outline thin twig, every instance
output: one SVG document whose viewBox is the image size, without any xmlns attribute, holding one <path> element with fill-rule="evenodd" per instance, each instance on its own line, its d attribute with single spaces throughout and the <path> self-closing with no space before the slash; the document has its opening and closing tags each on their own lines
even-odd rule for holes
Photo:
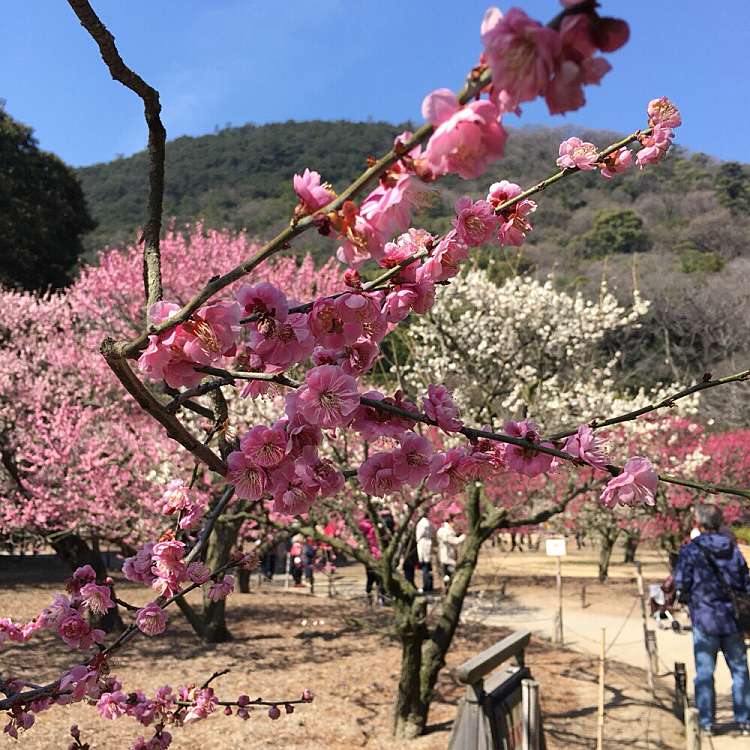
<svg viewBox="0 0 750 750">
<path fill-rule="evenodd" d="M 640 416 L 665 408 L 673 407 L 675 402 L 701 391 L 721 385 L 737 382 L 742 382 L 750 380 L 750 368 L 735 374 L 716 379 L 705 379 L 700 382 L 667 396 L 660 401 L 649 404 L 636 410 L 631 411 L 618 416 L 602 420 L 594 419 L 587 423 L 592 428 L 599 429 L 637 419 Z M 545 439 L 552 440 L 560 440 L 575 434 L 579 427 L 575 427 L 554 434 Z"/>
</svg>

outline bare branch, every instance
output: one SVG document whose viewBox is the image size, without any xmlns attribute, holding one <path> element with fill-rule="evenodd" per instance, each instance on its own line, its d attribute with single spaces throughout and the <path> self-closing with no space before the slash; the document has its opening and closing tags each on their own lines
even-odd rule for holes
<svg viewBox="0 0 750 750">
<path fill-rule="evenodd" d="M 144 114 L 148 129 L 149 175 L 149 188 L 146 219 L 142 240 L 144 244 L 143 269 L 147 313 L 153 303 L 162 299 L 160 244 L 161 221 L 163 206 L 166 131 L 160 117 L 161 107 L 159 93 L 124 63 L 115 44 L 115 38 L 101 21 L 87 0 L 68 0 L 69 4 L 84 27 L 98 45 L 101 55 L 113 78 L 138 95 L 144 103 Z"/>
</svg>

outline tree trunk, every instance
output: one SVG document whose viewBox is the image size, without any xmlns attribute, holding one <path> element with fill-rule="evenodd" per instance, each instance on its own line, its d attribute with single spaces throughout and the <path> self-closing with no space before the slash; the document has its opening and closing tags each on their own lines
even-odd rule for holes
<svg viewBox="0 0 750 750">
<path fill-rule="evenodd" d="M 205 561 L 211 570 L 216 570 L 229 561 L 231 551 L 235 544 L 242 520 L 224 521 L 220 518 L 216 524 L 207 544 Z M 203 631 L 202 636 L 208 643 L 219 643 L 229 641 L 232 637 L 226 625 L 225 612 L 225 600 L 211 601 L 207 595 L 207 588 L 204 592 Z"/>
<path fill-rule="evenodd" d="M 630 564 L 635 563 L 636 552 L 639 545 L 639 538 L 634 535 L 628 535 L 625 544 L 624 564 Z"/>
<path fill-rule="evenodd" d="M 416 639 L 405 639 L 402 635 L 402 659 L 401 676 L 395 710 L 394 735 L 405 738 L 412 738 L 421 735 L 426 725 L 435 686 L 459 622 L 466 593 L 476 566 L 481 545 L 486 538 L 480 531 L 478 513 L 474 516 L 476 520 L 467 531 L 467 537 L 463 544 L 463 552 L 441 606 L 441 611 L 434 628 L 429 632 L 429 636 L 419 638 L 420 650 L 416 651 Z M 420 597 L 416 601 L 426 609 L 426 600 Z M 419 667 L 418 681 L 414 675 L 414 670 Z"/>
<path fill-rule="evenodd" d="M 85 565 L 89 565 L 95 570 L 97 581 L 102 582 L 107 578 L 108 572 L 96 540 L 91 547 L 82 537 L 73 533 L 59 537 L 50 543 L 58 556 L 72 571 Z M 118 632 L 124 630 L 125 626 L 121 618 L 117 604 L 102 616 L 92 617 L 92 625 L 107 632 Z"/>
<path fill-rule="evenodd" d="M 395 628 L 400 638 L 402 650 L 401 661 L 401 669 L 395 706 L 393 732 L 395 736 L 406 739 L 414 739 L 422 733 L 426 719 L 428 707 L 422 699 L 421 682 L 422 648 L 427 633 L 425 628 L 426 608 L 426 597 L 417 597 L 411 603 L 393 598 L 395 609 Z"/>
<path fill-rule="evenodd" d="M 240 593 L 250 593 L 250 583 L 251 571 L 243 569 L 239 569 L 237 572 L 238 586 Z"/>
<path fill-rule="evenodd" d="M 598 572 L 598 577 L 600 582 L 605 582 L 608 578 L 608 571 L 612 554 L 618 534 L 611 536 L 608 534 L 600 534 L 600 550 Z"/>
</svg>

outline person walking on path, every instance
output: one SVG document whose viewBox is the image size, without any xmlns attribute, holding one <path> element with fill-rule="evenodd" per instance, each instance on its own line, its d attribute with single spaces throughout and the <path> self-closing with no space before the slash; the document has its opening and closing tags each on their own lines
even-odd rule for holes
<svg viewBox="0 0 750 750">
<path fill-rule="evenodd" d="M 433 525 L 427 516 L 423 516 L 417 523 L 415 532 L 418 561 L 421 569 L 422 579 L 422 587 L 421 592 L 428 593 L 433 591 L 432 558 L 432 547 L 435 530 Z"/>
<path fill-rule="evenodd" d="M 449 584 L 455 570 L 457 563 L 457 553 L 459 545 L 461 545 L 465 539 L 465 534 L 456 535 L 455 530 L 447 518 L 437 532 L 438 548 L 438 555 L 439 561 L 442 567 L 443 579 L 445 586 Z"/>
<path fill-rule="evenodd" d="M 700 534 L 681 549 L 675 572 L 675 586 L 680 592 L 680 598 L 687 601 L 693 628 L 693 641 L 696 670 L 695 687 L 695 699 L 702 731 L 712 735 L 715 721 L 715 701 L 714 674 L 717 654 L 721 650 L 731 673 L 734 717 L 742 736 L 750 736 L 750 680 L 745 642 L 739 628 L 730 591 L 750 593 L 750 576 L 747 565 L 737 546 L 730 537 L 719 532 L 722 525 L 722 511 L 713 504 L 696 505 L 695 516 Z"/>
</svg>

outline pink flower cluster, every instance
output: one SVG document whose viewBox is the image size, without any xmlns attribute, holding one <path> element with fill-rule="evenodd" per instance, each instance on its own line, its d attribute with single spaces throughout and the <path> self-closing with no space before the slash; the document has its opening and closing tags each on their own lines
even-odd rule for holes
<svg viewBox="0 0 750 750">
<path fill-rule="evenodd" d="M 204 513 L 204 503 L 194 500 L 191 491 L 182 480 L 172 480 L 167 486 L 159 504 L 161 512 L 167 515 L 178 514 L 179 518 L 178 526 L 182 529 L 192 529 L 198 524 Z"/>
<path fill-rule="evenodd" d="M 194 561 L 188 564 L 184 562 L 185 544 L 181 541 L 171 538 L 171 531 L 158 542 L 148 542 L 133 556 L 125 559 L 122 569 L 123 574 L 127 579 L 150 587 L 161 597 L 170 597 L 180 592 L 184 584 L 205 584 L 212 578 L 212 572 L 202 561 Z M 158 635 L 166 629 L 166 616 L 163 609 L 155 601 L 136 612 L 136 624 L 145 635 Z"/>
<path fill-rule="evenodd" d="M 559 30 L 546 27 L 529 17 L 519 8 L 511 8 L 504 16 L 499 9 L 493 7 L 486 12 L 481 27 L 481 39 L 484 49 L 483 59 L 490 67 L 492 74 L 492 98 L 500 104 L 503 112 L 516 110 L 520 103 L 544 96 L 551 114 L 559 114 L 580 108 L 585 104 L 584 85 L 598 84 L 611 67 L 597 52 L 613 52 L 627 42 L 630 30 L 624 21 L 600 17 L 594 9 L 568 14 L 562 19 Z"/>
<path fill-rule="evenodd" d="M 628 460 L 624 466 L 622 472 L 609 481 L 601 496 L 601 503 L 610 509 L 619 505 L 631 506 L 642 505 L 653 506 L 656 502 L 655 498 L 658 482 L 658 476 L 649 460 L 642 457 L 633 457 Z"/>
<path fill-rule="evenodd" d="M 507 135 L 500 122 L 502 113 L 493 101 L 485 100 L 473 101 L 464 106 L 460 105 L 454 93 L 448 89 L 438 89 L 427 96 L 422 103 L 422 113 L 425 119 L 434 126 L 435 130 L 424 152 L 416 160 L 418 173 L 430 179 L 455 172 L 465 179 L 478 178 L 490 164 L 502 159 Z"/>
<path fill-rule="evenodd" d="M 343 486 L 343 477 L 328 459 L 319 458 L 317 448 L 322 439 L 321 427 L 331 429 L 348 424 L 359 406 L 359 396 L 356 381 L 340 367 L 333 365 L 321 365 L 308 370 L 304 386 L 286 397 L 286 417 L 270 427 L 255 426 L 240 439 L 240 451 L 233 451 L 228 457 L 228 478 L 241 498 L 257 500 L 267 493 L 273 497 L 273 511 L 288 515 L 306 513 L 316 496 L 327 496 L 336 492 Z"/>
<path fill-rule="evenodd" d="M 236 343 L 239 333 L 240 307 L 232 301 L 218 301 L 201 308 L 188 320 L 161 334 L 149 335 L 149 344 L 139 358 L 140 369 L 152 378 L 165 380 L 167 384 L 175 388 L 182 386 L 193 387 L 205 376 L 194 369 L 194 365 L 211 365 L 225 357 L 233 356 L 236 352 Z M 164 322 L 180 309 L 177 304 L 162 301 L 154 304 L 149 311 L 149 318 L 154 325 Z"/>
<path fill-rule="evenodd" d="M 579 427 L 575 435 L 570 436 L 564 444 L 563 451 L 573 456 L 577 459 L 596 468 L 603 469 L 605 468 L 609 460 L 604 449 L 604 443 L 603 439 L 596 435 L 591 427 L 584 424 Z"/>
<path fill-rule="evenodd" d="M 71 649 L 84 650 L 103 642 L 104 631 L 91 626 L 87 614 L 102 615 L 115 606 L 109 586 L 96 584 L 96 575 L 90 564 L 77 568 L 65 585 L 70 596 L 58 594 L 54 597 L 53 602 L 34 619 L 22 625 L 16 624 L 9 618 L 0 618 L 0 647 L 7 640 L 22 643 L 30 639 L 33 634 L 41 630 L 50 630 L 56 633 Z"/>
<path fill-rule="evenodd" d="M 682 122 L 680 113 L 676 106 L 666 97 L 661 98 L 650 101 L 647 109 L 649 120 L 650 133 L 641 135 L 639 141 L 643 147 L 636 154 L 636 161 L 641 169 L 648 164 L 656 164 L 664 157 L 671 146 L 674 138 L 674 128 L 678 127 Z"/>
</svg>

